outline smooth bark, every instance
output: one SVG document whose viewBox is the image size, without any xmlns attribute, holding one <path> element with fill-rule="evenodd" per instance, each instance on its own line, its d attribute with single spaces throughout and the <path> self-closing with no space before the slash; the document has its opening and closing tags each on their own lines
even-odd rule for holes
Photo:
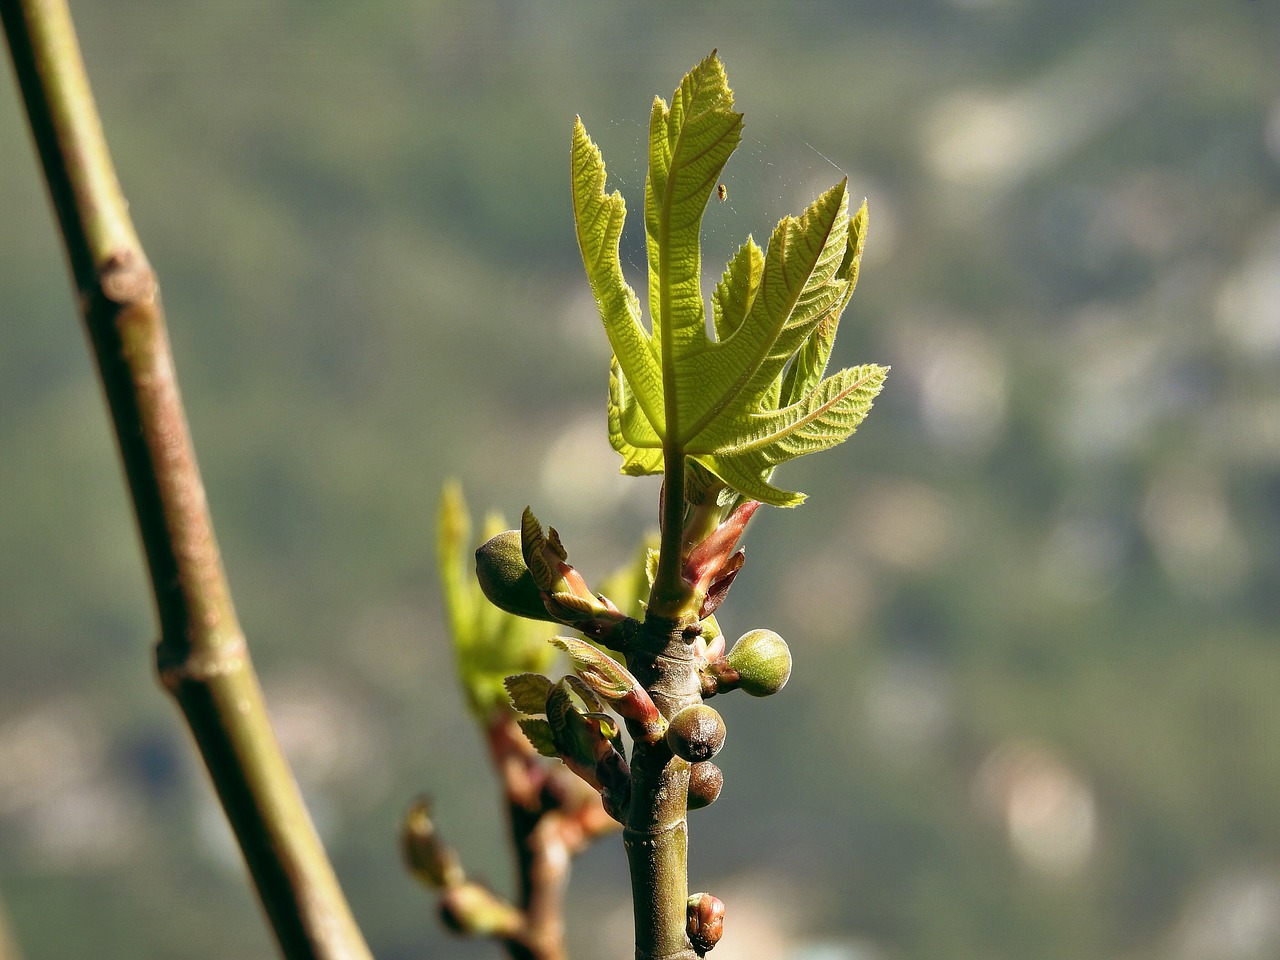
<svg viewBox="0 0 1280 960">
<path fill-rule="evenodd" d="M 130 489 L 154 594 L 160 634 L 155 654 L 159 676 L 183 712 L 234 831 L 281 950 L 290 960 L 366 960 L 370 957 L 273 732 L 226 581 L 180 397 L 156 280 L 132 223 L 107 148 L 67 6 L 63 0 L 0 0 L 0 12 L 35 142 L 65 246 L 84 321 L 101 378 Z"/>
</svg>

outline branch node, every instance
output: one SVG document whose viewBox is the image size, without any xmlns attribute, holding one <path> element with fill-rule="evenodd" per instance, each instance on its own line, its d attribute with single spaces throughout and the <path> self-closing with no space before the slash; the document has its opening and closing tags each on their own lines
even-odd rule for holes
<svg viewBox="0 0 1280 960">
<path fill-rule="evenodd" d="M 137 252 L 129 249 L 121 249 L 111 254 L 98 272 L 98 283 L 102 296 L 108 301 L 123 307 L 154 300 L 156 290 L 158 285 L 155 275 L 146 259 Z"/>
<path fill-rule="evenodd" d="M 156 647 L 157 671 L 162 684 L 169 692 L 176 693 L 182 687 L 193 683 L 203 685 L 214 679 L 244 669 L 248 663 L 248 651 L 245 639 L 241 635 L 217 643 L 210 652 L 196 653 L 189 649 L 161 640 Z"/>
</svg>

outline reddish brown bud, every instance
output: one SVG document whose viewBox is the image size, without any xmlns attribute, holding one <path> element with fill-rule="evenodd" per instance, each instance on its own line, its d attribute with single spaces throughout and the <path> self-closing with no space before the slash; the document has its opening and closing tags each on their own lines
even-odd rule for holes
<svg viewBox="0 0 1280 960">
<path fill-rule="evenodd" d="M 688 898 L 686 932 L 696 952 L 701 956 L 712 950 L 722 937 L 725 909 L 723 902 L 708 893 L 696 893 Z"/>
<path fill-rule="evenodd" d="M 693 586 L 696 592 L 705 596 L 712 583 L 723 577 L 731 577 L 741 565 L 741 560 L 730 562 L 738 543 L 751 517 L 761 504 L 757 501 L 744 501 L 708 536 L 690 551 L 685 561 L 683 573 L 684 579 Z"/>
<path fill-rule="evenodd" d="M 709 760 L 691 764 L 688 794 L 688 809 L 693 810 L 700 809 L 709 805 L 717 799 L 723 786 L 723 774 L 719 767 Z"/>
</svg>

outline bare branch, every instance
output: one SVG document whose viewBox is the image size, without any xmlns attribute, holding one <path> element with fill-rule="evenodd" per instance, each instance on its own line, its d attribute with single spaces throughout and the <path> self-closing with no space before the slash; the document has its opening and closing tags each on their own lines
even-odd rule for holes
<svg viewBox="0 0 1280 960">
<path fill-rule="evenodd" d="M 155 277 L 133 227 L 106 145 L 65 0 L 0 0 L 0 13 L 108 403 L 131 492 L 153 588 L 160 627 L 156 664 L 162 681 L 181 707 L 239 842 L 262 903 L 285 957 L 323 960 L 366 960 L 370 957 L 273 733 L 225 577 L 179 393 Z"/>
</svg>

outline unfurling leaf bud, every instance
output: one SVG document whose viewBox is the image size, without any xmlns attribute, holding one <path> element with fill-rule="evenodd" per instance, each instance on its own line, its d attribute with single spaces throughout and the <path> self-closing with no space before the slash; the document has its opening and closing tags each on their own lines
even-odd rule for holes
<svg viewBox="0 0 1280 960">
<path fill-rule="evenodd" d="M 608 702 L 618 714 L 632 723 L 632 735 L 642 742 L 651 744 L 660 740 L 666 728 L 666 721 L 643 686 L 626 668 L 609 656 L 586 642 L 573 638 L 556 636 L 549 640 L 552 644 L 563 650 L 569 655 L 575 672 L 594 695 Z"/>
<path fill-rule="evenodd" d="M 407 864 L 415 876 L 427 886 L 437 889 L 449 889 L 464 883 L 465 876 L 455 851 L 442 840 L 430 815 L 430 805 L 425 797 L 419 797 L 405 815 L 401 836 L 402 848 Z"/>
<path fill-rule="evenodd" d="M 544 603 L 542 594 L 526 564 L 522 552 L 520 531 L 509 530 L 492 537 L 476 550 L 476 571 L 478 581 L 484 594 L 494 605 L 507 612 L 530 619 L 552 621 Z"/>
<path fill-rule="evenodd" d="M 682 571 L 684 578 L 693 588 L 695 592 L 706 600 L 701 616 L 708 617 L 723 599 L 730 583 L 742 565 L 744 558 L 735 556 L 735 549 L 751 517 L 761 504 L 757 501 L 750 500 L 742 503 L 704 539 L 689 551 Z M 713 599 L 708 592 L 716 581 L 724 581 Z"/>
<path fill-rule="evenodd" d="M 618 646 L 624 644 L 632 627 L 627 627 L 627 619 L 610 600 L 592 592 L 581 573 L 567 562 L 567 553 L 555 528 L 544 528 L 527 506 L 522 515 L 520 530 L 506 532 L 493 538 L 477 551 L 477 574 L 485 594 L 496 605 L 509 612 L 532 619 L 569 624 L 597 640 Z"/>
<path fill-rule="evenodd" d="M 723 786 L 723 774 L 719 767 L 709 760 L 691 764 L 688 792 L 688 810 L 700 809 L 709 805 L 717 799 Z"/>
<path fill-rule="evenodd" d="M 596 599 L 579 572 L 567 562 L 567 553 L 555 528 L 550 526 L 544 533 L 542 525 L 527 506 L 522 514 L 520 536 L 522 556 L 536 586 L 548 596 L 564 593 L 591 602 Z"/>
<path fill-rule="evenodd" d="M 768 696 L 778 692 L 785 686 L 791 672 L 792 662 L 788 646 L 780 635 L 768 629 L 755 629 L 741 636 L 726 657 L 728 663 L 738 675 L 737 685 L 750 695 L 758 697 Z"/>
<path fill-rule="evenodd" d="M 667 744 L 675 755 L 692 763 L 699 763 L 710 759 L 722 748 L 726 735 L 725 725 L 719 713 L 713 708 L 705 704 L 696 704 L 680 710 L 671 720 L 666 735 Z"/>
<path fill-rule="evenodd" d="M 696 893 L 689 897 L 687 903 L 687 935 L 696 952 L 701 956 L 712 950 L 722 937 L 725 909 L 723 902 L 708 893 Z"/>
</svg>

